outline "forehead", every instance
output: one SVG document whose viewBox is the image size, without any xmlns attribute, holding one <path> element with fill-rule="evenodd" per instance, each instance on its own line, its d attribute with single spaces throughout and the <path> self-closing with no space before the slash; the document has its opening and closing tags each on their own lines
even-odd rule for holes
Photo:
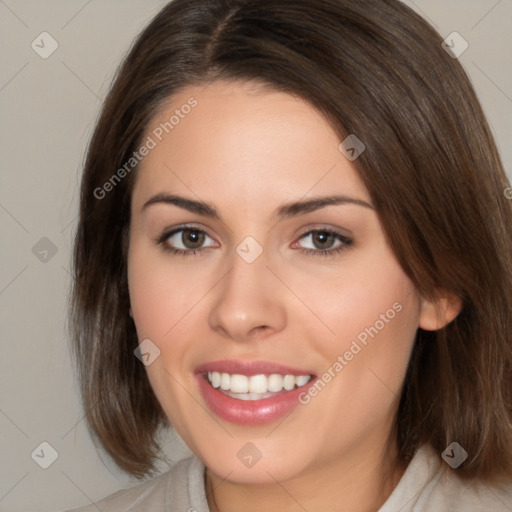
<svg viewBox="0 0 512 512">
<path fill-rule="evenodd" d="M 211 84 L 186 87 L 173 96 L 148 125 L 144 139 L 151 138 L 154 146 L 143 159 L 137 172 L 133 201 L 138 202 L 163 190 L 185 189 L 200 196 L 216 194 L 210 199 L 245 198 L 264 203 L 273 198 L 277 201 L 287 198 L 300 198 L 311 192 L 319 194 L 337 192 L 357 195 L 362 199 L 368 198 L 354 167 L 339 150 L 340 138 L 321 113 L 304 100 L 286 93 L 243 82 L 215 82 Z"/>
</svg>

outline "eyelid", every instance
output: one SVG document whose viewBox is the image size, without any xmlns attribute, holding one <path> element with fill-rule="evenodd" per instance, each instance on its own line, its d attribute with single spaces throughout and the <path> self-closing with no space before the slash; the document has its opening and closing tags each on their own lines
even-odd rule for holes
<svg viewBox="0 0 512 512">
<path fill-rule="evenodd" d="M 191 228 L 183 228 L 176 230 L 172 233 L 166 238 L 166 242 L 173 238 L 177 237 L 177 242 L 175 241 L 173 246 L 176 250 L 189 252 L 190 251 L 205 250 L 212 247 L 215 247 L 216 243 L 214 239 L 207 234 L 207 233 L 197 229 Z M 197 232 L 204 236 L 204 240 L 203 243 L 207 243 L 207 239 L 213 242 L 196 249 L 192 249 L 185 247 L 179 247 L 179 245 L 183 245 L 183 233 L 187 231 Z M 179 238 L 181 233 L 181 239 Z"/>
<path fill-rule="evenodd" d="M 299 234 L 295 235 L 295 239 L 297 240 L 313 232 L 323 231 L 332 233 L 338 235 L 343 238 L 348 240 L 352 240 L 354 235 L 350 230 L 342 228 L 327 224 L 311 225 L 302 230 L 299 230 Z"/>
<path fill-rule="evenodd" d="M 296 238 L 296 241 L 292 243 L 292 248 L 303 254 L 309 255 L 311 256 L 334 257 L 353 246 L 354 244 L 354 240 L 352 236 L 349 237 L 344 234 L 340 228 L 335 228 L 328 226 L 323 227 L 311 227 Z M 322 249 L 315 249 L 304 247 L 295 247 L 301 240 L 318 232 L 325 232 L 333 235 L 339 243 L 332 248 Z"/>
<path fill-rule="evenodd" d="M 208 229 L 203 226 L 193 223 L 186 223 L 170 228 L 166 228 L 162 231 L 160 236 L 158 237 L 156 241 L 161 243 L 171 236 L 181 231 L 189 229 L 192 230 L 196 230 L 202 232 L 210 238 L 213 239 L 215 238 L 209 234 Z"/>
<path fill-rule="evenodd" d="M 195 224 L 191 223 L 188 223 L 164 230 L 162 234 L 154 240 L 155 244 L 161 247 L 163 251 L 180 256 L 192 256 L 197 254 L 206 252 L 210 249 L 215 248 L 220 246 L 214 237 L 210 235 L 206 229 Z M 196 230 L 203 233 L 214 242 L 214 244 L 194 249 L 184 249 L 168 244 L 167 242 L 170 238 L 178 233 L 187 230 Z"/>
</svg>

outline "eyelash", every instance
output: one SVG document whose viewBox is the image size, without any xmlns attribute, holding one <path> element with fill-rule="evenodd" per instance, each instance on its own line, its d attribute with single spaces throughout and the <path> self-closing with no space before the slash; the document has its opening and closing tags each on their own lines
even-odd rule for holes
<svg viewBox="0 0 512 512">
<path fill-rule="evenodd" d="M 341 242 L 339 246 L 333 249 L 318 249 L 300 248 L 299 252 L 303 254 L 308 254 L 316 256 L 332 256 L 338 254 L 353 245 L 353 241 L 340 233 L 328 228 L 317 228 L 306 232 L 300 236 L 298 241 L 314 233 L 324 233 L 329 235 L 333 235 Z M 164 232 L 155 242 L 162 247 L 164 251 L 175 255 L 187 257 L 196 255 L 204 252 L 207 248 L 192 249 L 188 250 L 179 249 L 166 245 L 166 241 L 172 236 L 183 231 L 187 230 L 195 231 L 208 235 L 205 231 L 194 226 L 183 226 L 172 230 Z"/>
</svg>

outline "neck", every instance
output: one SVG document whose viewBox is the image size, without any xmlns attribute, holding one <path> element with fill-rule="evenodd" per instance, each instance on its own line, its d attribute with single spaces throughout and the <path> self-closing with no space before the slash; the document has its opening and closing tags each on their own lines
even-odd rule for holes
<svg viewBox="0 0 512 512">
<path fill-rule="evenodd" d="M 396 445 L 379 450 L 360 450 L 344 457 L 337 457 L 327 463 L 304 472 L 295 478 L 280 482 L 276 480 L 269 484 L 239 484 L 231 482 L 207 470 L 205 476 L 205 486 L 210 512 L 255 512 L 263 510 L 279 510 L 283 512 L 316 512 L 335 509 L 340 512 L 357 510 L 361 512 L 376 512 L 385 502 L 398 483 L 406 468 L 398 464 Z"/>
</svg>

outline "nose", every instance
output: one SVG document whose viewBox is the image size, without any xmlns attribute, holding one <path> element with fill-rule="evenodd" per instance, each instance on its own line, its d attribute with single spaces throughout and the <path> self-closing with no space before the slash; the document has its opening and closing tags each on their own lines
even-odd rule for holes
<svg viewBox="0 0 512 512">
<path fill-rule="evenodd" d="M 209 322 L 212 329 L 223 336 L 239 342 L 247 341 L 264 338 L 282 330 L 286 324 L 286 311 L 284 301 L 285 294 L 279 294 L 279 283 L 275 276 L 267 267 L 267 261 L 264 251 L 255 262 L 248 263 L 235 252 L 231 258 L 231 268 L 214 289 L 214 299 L 209 315 Z"/>
</svg>

